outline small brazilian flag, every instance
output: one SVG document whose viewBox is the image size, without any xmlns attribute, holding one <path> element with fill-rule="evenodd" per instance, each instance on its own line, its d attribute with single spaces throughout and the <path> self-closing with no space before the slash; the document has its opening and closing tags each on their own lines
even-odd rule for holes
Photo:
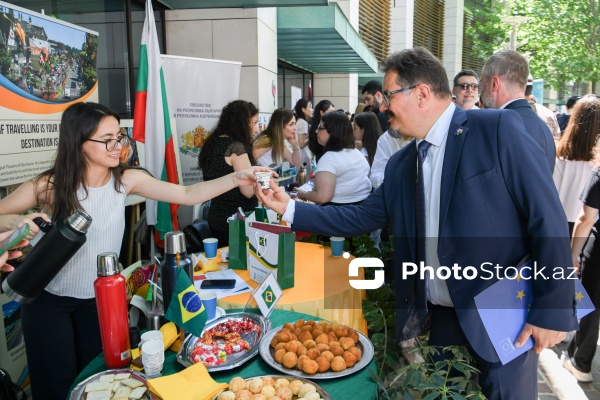
<svg viewBox="0 0 600 400">
<path fill-rule="evenodd" d="M 169 307 L 164 317 L 183 329 L 191 333 L 195 336 L 200 337 L 207 320 L 207 314 L 201 301 L 198 293 L 189 277 L 183 269 L 179 268 L 177 281 Z"/>
</svg>

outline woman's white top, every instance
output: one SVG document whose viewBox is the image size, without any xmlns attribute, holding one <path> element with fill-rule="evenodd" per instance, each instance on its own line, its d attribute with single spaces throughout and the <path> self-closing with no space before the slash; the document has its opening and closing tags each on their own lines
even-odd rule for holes
<svg viewBox="0 0 600 400">
<path fill-rule="evenodd" d="M 103 187 L 88 187 L 88 195 L 86 199 L 84 190 L 82 186 L 76 192 L 83 210 L 92 217 L 92 222 L 86 236 L 87 240 L 79 250 L 48 285 L 45 290 L 56 295 L 84 299 L 95 298 L 94 282 L 97 278 L 97 255 L 104 252 L 111 252 L 120 253 L 125 225 L 125 206 L 126 190 L 123 186 L 120 193 L 114 189 L 114 178 L 111 174 L 111 179 Z"/>
<path fill-rule="evenodd" d="M 351 203 L 363 200 L 371 193 L 371 183 L 369 179 L 369 175 L 370 167 L 364 155 L 357 149 L 345 149 L 340 151 L 328 151 L 322 156 L 317 164 L 316 173 L 323 172 L 328 172 L 333 173 L 336 177 L 336 184 L 333 198 L 329 201 L 336 203 Z"/>
<path fill-rule="evenodd" d="M 590 177 L 592 169 L 591 163 L 587 161 L 569 161 L 557 158 L 553 175 L 553 179 L 558 191 L 559 197 L 569 222 L 575 222 L 579 213 L 582 209 L 583 203 L 579 198 L 585 187 Z"/>
<path fill-rule="evenodd" d="M 301 160 L 300 165 L 297 166 L 296 170 L 299 171 L 301 165 L 306 164 L 306 169 L 309 174 L 312 169 L 312 154 L 307 144 L 305 147 L 300 149 L 301 155 Z M 301 142 L 300 135 L 308 135 L 308 131 L 309 127 L 307 121 L 303 119 L 297 119 L 296 124 L 296 131 L 299 142 Z"/>
<path fill-rule="evenodd" d="M 256 161 L 257 165 L 260 166 L 265 166 L 267 167 L 271 165 L 271 164 L 275 164 L 272 158 L 272 148 L 269 149 L 269 150 L 259 157 Z"/>
</svg>

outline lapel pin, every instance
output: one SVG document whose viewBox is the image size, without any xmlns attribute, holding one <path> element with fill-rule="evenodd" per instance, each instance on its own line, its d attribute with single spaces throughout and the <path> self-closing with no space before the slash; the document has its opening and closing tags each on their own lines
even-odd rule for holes
<svg viewBox="0 0 600 400">
<path fill-rule="evenodd" d="M 456 136 L 462 135 L 463 134 L 463 130 L 464 129 L 460 128 L 459 129 L 458 128 L 454 134 Z"/>
</svg>

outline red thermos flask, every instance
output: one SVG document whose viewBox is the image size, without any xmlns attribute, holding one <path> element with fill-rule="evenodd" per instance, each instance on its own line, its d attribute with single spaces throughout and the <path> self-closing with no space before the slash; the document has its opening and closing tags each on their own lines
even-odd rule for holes
<svg viewBox="0 0 600 400">
<path fill-rule="evenodd" d="M 94 284 L 104 357 L 106 366 L 111 369 L 125 367 L 131 362 L 128 316 L 128 306 L 126 294 L 126 280 L 120 273 L 120 267 L 116 253 L 108 252 L 97 255 L 97 271 L 98 277 Z"/>
</svg>

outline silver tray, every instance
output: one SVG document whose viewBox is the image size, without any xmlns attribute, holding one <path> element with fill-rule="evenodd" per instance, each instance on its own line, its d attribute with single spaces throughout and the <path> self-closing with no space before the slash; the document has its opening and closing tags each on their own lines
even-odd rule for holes
<svg viewBox="0 0 600 400">
<path fill-rule="evenodd" d="M 312 380 L 323 379 L 334 379 L 350 375 L 355 373 L 366 367 L 370 363 L 374 356 L 374 348 L 372 342 L 363 334 L 355 329 L 359 336 L 359 340 L 355 346 L 361 350 L 361 359 L 354 366 L 338 372 L 330 371 L 322 373 L 308 374 L 297 369 L 290 369 L 285 367 L 281 364 L 277 363 L 274 358 L 274 352 L 270 345 L 273 338 L 283 326 L 279 326 L 265 334 L 261 341 L 259 348 L 259 352 L 264 361 L 272 367 L 277 370 L 291 376 L 304 378 Z"/>
<path fill-rule="evenodd" d="M 149 389 L 147 385 L 146 377 L 144 374 L 134 370 L 128 369 L 114 369 L 110 370 L 104 371 L 91 376 L 85 380 L 79 383 L 73 390 L 70 395 L 69 400 L 85 400 L 85 389 L 86 385 L 93 382 L 98 380 L 100 376 L 110 374 L 127 373 L 131 374 L 130 378 L 138 380 L 144 383 L 147 389 L 148 389 L 144 395 L 141 399 L 144 400 L 159 400 L 159 398 L 152 393 Z"/>
<path fill-rule="evenodd" d="M 227 370 L 240 366 L 253 357 L 258 353 L 258 348 L 262 338 L 270 328 L 270 321 L 260 315 L 251 313 L 241 312 L 242 313 L 228 314 L 207 323 L 204 330 L 208 330 L 225 321 L 230 320 L 243 320 L 243 318 L 249 318 L 259 325 L 261 329 L 260 335 L 255 332 L 241 335 L 243 339 L 247 341 L 251 347 L 250 350 L 232 354 L 227 357 L 227 361 L 222 364 L 214 366 L 205 366 L 209 372 Z M 192 352 L 198 339 L 195 335 L 189 334 L 184 341 L 177 355 L 177 361 L 186 367 L 194 365 L 192 357 Z"/>
<path fill-rule="evenodd" d="M 287 379 L 288 381 L 299 380 L 304 383 L 312 384 L 320 395 L 323 400 L 332 400 L 332 397 L 320 386 L 314 382 L 310 381 L 310 380 L 298 377 L 285 376 L 281 375 L 263 375 L 247 378 L 244 380 L 249 381 L 252 379 L 257 378 L 270 377 L 275 380 L 280 379 Z M 218 393 L 213 398 L 213 400 L 217 400 L 218 396 L 229 389 L 225 389 Z M 298 399 L 298 395 L 294 395 L 291 399 Z"/>
</svg>

